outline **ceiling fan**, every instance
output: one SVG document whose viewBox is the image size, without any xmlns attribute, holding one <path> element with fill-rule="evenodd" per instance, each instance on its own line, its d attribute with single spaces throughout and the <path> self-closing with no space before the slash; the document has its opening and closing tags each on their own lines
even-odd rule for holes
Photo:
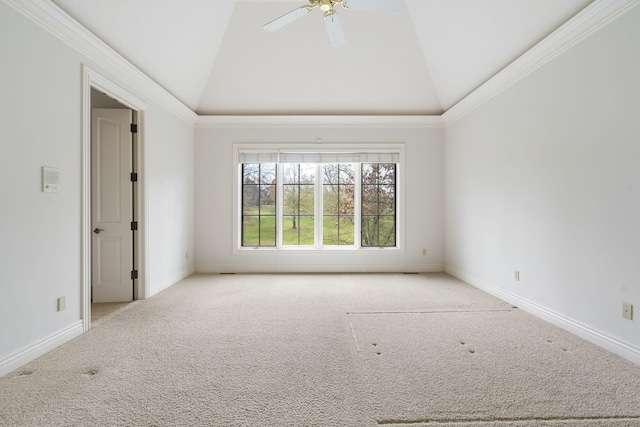
<svg viewBox="0 0 640 427">
<path fill-rule="evenodd" d="M 344 44 L 346 40 L 336 11 L 335 6 L 339 4 L 345 9 L 357 10 L 369 12 L 389 14 L 396 14 L 401 12 L 404 0 L 308 0 L 310 4 L 298 8 L 264 25 L 263 28 L 268 31 L 275 31 L 311 12 L 316 8 L 324 12 L 324 22 L 329 36 L 330 42 L 333 47 L 338 47 Z"/>
</svg>

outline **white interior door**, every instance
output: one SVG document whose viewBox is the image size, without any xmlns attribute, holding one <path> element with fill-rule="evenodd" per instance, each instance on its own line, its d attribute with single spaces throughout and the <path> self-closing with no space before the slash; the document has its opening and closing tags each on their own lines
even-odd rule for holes
<svg viewBox="0 0 640 427">
<path fill-rule="evenodd" d="M 92 114 L 92 184 L 92 298 L 93 302 L 124 302 L 133 300 L 133 233 L 132 229 L 133 207 L 131 174 L 132 170 L 132 135 L 131 131 L 132 111 L 125 109 L 93 109 Z"/>
</svg>

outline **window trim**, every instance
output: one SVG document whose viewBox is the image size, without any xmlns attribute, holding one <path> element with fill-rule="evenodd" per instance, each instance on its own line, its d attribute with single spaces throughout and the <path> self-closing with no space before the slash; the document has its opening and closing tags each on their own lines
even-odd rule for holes
<svg viewBox="0 0 640 427">
<path fill-rule="evenodd" d="M 324 144 L 320 146 L 309 144 L 233 143 L 233 147 L 232 182 L 233 204 L 232 254 L 237 255 L 249 255 L 257 252 L 277 252 L 320 253 L 324 254 L 349 252 L 353 254 L 369 255 L 373 252 L 379 252 L 404 254 L 405 250 L 405 177 L 404 173 L 405 159 L 403 143 L 332 144 Z M 276 217 L 276 247 L 258 247 L 242 246 L 242 163 L 252 163 L 242 159 L 241 152 L 249 151 L 269 156 L 272 153 L 353 153 L 367 155 L 373 153 L 397 153 L 396 168 L 396 246 L 378 247 L 361 247 L 361 231 L 358 226 L 354 228 L 354 245 L 337 246 L 322 246 L 318 221 L 315 221 L 315 229 L 316 245 L 310 246 L 283 245 L 281 228 L 282 202 L 282 197 L 277 198 L 278 210 Z M 354 197 L 359 201 L 356 205 L 355 215 L 360 215 L 361 193 L 361 185 L 356 185 Z M 322 218 L 321 206 L 316 197 L 315 202 L 316 218 Z M 277 167 L 278 178 L 277 184 L 280 195 L 282 190 L 281 167 Z M 365 162 L 353 161 L 357 164 L 357 173 L 360 173 L 360 164 Z M 259 162 L 270 162 L 266 159 Z M 322 163 L 333 163 L 329 160 Z"/>
</svg>

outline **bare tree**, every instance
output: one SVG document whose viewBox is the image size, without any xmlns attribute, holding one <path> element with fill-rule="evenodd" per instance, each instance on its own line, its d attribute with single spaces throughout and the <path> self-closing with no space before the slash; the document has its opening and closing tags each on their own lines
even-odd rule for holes
<svg viewBox="0 0 640 427">
<path fill-rule="evenodd" d="M 301 216 L 313 216 L 314 212 L 315 165 L 309 164 L 284 164 L 283 169 L 284 210 L 283 216 L 292 218 L 292 229 L 298 229 L 298 223 Z"/>
<path fill-rule="evenodd" d="M 362 165 L 362 218 L 361 237 L 363 246 L 390 246 L 395 245 L 395 233 L 396 167 L 395 163 L 368 163 Z"/>
<path fill-rule="evenodd" d="M 353 235 L 355 196 L 355 169 L 353 164 L 349 163 L 332 163 L 323 165 L 323 215 L 325 227 L 323 240 L 325 244 L 342 244 L 353 245 Z M 331 220 L 332 225 L 329 225 L 327 220 Z"/>
</svg>

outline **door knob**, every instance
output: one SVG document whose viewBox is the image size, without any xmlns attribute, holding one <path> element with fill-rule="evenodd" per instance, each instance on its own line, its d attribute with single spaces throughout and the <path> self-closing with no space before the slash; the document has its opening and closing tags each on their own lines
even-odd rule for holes
<svg viewBox="0 0 640 427">
<path fill-rule="evenodd" d="M 104 232 L 104 230 L 100 228 L 96 228 L 92 231 L 96 234 L 100 234 L 103 230 Z"/>
</svg>

